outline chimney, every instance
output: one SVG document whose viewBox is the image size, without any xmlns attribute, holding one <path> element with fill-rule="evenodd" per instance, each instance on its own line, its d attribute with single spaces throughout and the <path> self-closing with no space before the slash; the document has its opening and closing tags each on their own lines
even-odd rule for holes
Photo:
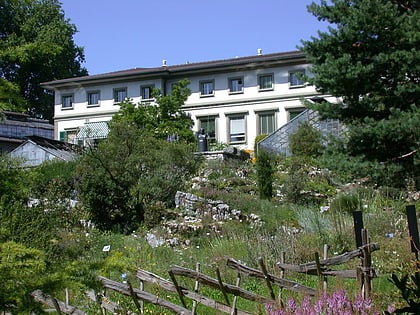
<svg viewBox="0 0 420 315">
<path fill-rule="evenodd" d="M 257 54 L 258 56 L 262 55 L 262 49 L 260 48 L 258 49 L 257 50 Z"/>
<path fill-rule="evenodd" d="M 165 60 L 162 60 L 162 66 L 167 66 L 167 60 L 163 59 Z"/>
</svg>

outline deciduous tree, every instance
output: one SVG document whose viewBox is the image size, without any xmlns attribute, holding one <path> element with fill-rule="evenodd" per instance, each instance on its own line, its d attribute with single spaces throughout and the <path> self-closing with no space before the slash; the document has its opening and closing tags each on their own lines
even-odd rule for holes
<svg viewBox="0 0 420 315">
<path fill-rule="evenodd" d="M 73 38 L 76 32 L 76 27 L 65 18 L 64 13 L 58 0 L 0 0 L 0 78 L 12 82 L 18 86 L 20 95 L 27 101 L 26 108 L 29 113 L 47 119 L 51 119 L 53 114 L 53 103 L 52 94 L 43 89 L 38 85 L 42 82 L 87 74 L 87 72 L 81 65 L 84 61 L 84 54 L 83 49 L 75 44 Z M 0 95 L 0 100 L 8 96 Z"/>
<path fill-rule="evenodd" d="M 176 191 L 183 189 L 185 181 L 196 171 L 197 163 L 192 146 L 179 142 L 172 142 L 154 137 L 143 129 L 134 124 L 129 124 L 125 122 L 112 122 L 109 137 L 95 149 L 88 151 L 80 163 L 79 176 L 79 185 L 80 197 L 90 214 L 92 220 L 100 229 L 129 233 L 139 227 L 142 223 L 146 212 L 158 203 L 168 207 L 173 206 Z"/>
<path fill-rule="evenodd" d="M 144 133 L 148 132 L 154 137 L 165 140 L 174 141 L 178 141 L 190 143 L 195 141 L 194 135 L 192 131 L 193 122 L 190 116 L 182 111 L 182 107 L 192 91 L 188 88 L 189 80 L 182 80 L 173 85 L 171 93 L 167 95 L 161 95 L 159 90 L 155 89 L 152 93 L 155 99 L 153 104 L 148 102 L 135 104 L 130 101 L 126 101 L 121 104 L 121 109 L 113 118 L 113 122 L 124 122 L 128 124 L 135 124 L 138 128 L 142 129 Z"/>
</svg>

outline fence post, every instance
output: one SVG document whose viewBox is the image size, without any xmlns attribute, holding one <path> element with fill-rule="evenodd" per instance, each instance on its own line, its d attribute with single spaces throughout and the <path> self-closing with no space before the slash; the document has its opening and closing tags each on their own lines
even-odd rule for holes
<svg viewBox="0 0 420 315">
<path fill-rule="evenodd" d="M 141 314 L 144 314 L 144 304 L 143 300 L 140 300 L 140 310 Z M 140 281 L 139 289 L 142 291 L 144 291 L 144 282 L 145 281 L 141 280 Z"/>
<path fill-rule="evenodd" d="M 280 304 L 281 309 L 285 308 L 282 300 L 283 287 L 281 287 L 280 286 L 278 299 Z M 285 262 L 285 251 L 281 252 L 280 260 L 281 264 L 284 264 Z M 280 268 L 280 278 L 283 279 L 285 275 L 285 272 L 284 268 Z"/>
<path fill-rule="evenodd" d="M 328 245 L 326 244 L 324 244 L 323 259 L 326 260 L 327 260 L 328 256 Z M 327 291 L 327 277 L 325 274 L 323 277 L 323 287 L 324 295 Z"/>
<path fill-rule="evenodd" d="M 262 257 L 259 257 L 258 260 L 259 263 L 263 274 L 264 274 L 265 279 L 266 283 L 267 286 L 270 294 L 270 297 L 274 300 L 276 299 L 275 296 L 272 286 L 270 281 L 271 281 L 268 275 L 268 273 Z"/>
<path fill-rule="evenodd" d="M 363 245 L 362 236 L 362 231 L 364 227 L 363 222 L 363 220 L 362 211 L 353 211 L 354 232 L 355 233 L 356 247 L 358 248 L 362 246 Z"/>
<path fill-rule="evenodd" d="M 131 281 L 127 281 L 128 286 L 129 288 L 129 292 L 132 299 L 137 309 L 140 313 L 140 314 L 144 314 L 142 312 L 141 306 L 137 299 L 137 297 L 130 282 Z"/>
<path fill-rule="evenodd" d="M 237 311 L 236 307 L 237 301 L 237 297 L 235 294 L 232 305 L 231 314 L 229 315 L 236 315 Z M 240 286 L 241 278 L 241 274 L 239 273 L 238 272 L 236 282 L 236 286 L 238 287 Z"/>
<path fill-rule="evenodd" d="M 229 306 L 230 302 L 228 296 L 223 285 L 223 283 L 221 277 L 219 268 L 217 266 L 216 271 L 217 278 L 219 285 L 219 287 L 222 292 L 226 302 Z"/>
<path fill-rule="evenodd" d="M 196 313 L 197 303 L 198 302 L 194 300 L 193 302 L 192 311 L 192 315 L 195 315 Z M 196 277 L 196 279 L 194 287 L 194 292 L 197 293 L 198 293 L 199 286 L 199 282 Z M 200 263 L 196 263 L 196 269 L 197 275 L 200 271 Z"/>
<path fill-rule="evenodd" d="M 418 265 L 418 258 L 419 260 L 418 254 L 420 247 L 418 227 L 416 214 L 416 210 L 414 205 L 407 205 L 406 208 L 407 219 L 408 223 L 410 240 L 411 250 L 415 255 L 417 263 Z"/>
<path fill-rule="evenodd" d="M 318 252 L 315 252 L 315 260 L 317 271 L 318 279 L 319 283 L 318 288 L 322 286 L 320 285 L 324 282 L 322 281 L 323 279 L 322 272 L 320 263 L 319 254 Z"/>
<path fill-rule="evenodd" d="M 363 271 L 363 296 L 365 299 L 370 297 L 371 291 L 371 280 L 372 276 L 371 265 L 371 255 L 369 246 L 367 246 L 369 243 L 369 238 L 368 231 L 365 229 L 362 230 L 363 253 L 363 262 L 362 260 L 363 266 L 362 265 Z"/>
<path fill-rule="evenodd" d="M 179 296 L 181 302 L 184 308 L 187 308 L 186 305 L 182 291 L 178 284 L 174 275 L 172 271 L 170 270 L 169 269 L 169 274 L 172 281 L 175 286 L 177 292 Z"/>
</svg>

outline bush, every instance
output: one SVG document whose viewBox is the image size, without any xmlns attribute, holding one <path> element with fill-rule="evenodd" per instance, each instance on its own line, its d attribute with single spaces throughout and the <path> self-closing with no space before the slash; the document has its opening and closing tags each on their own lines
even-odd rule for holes
<svg viewBox="0 0 420 315">
<path fill-rule="evenodd" d="M 305 122 L 300 124 L 296 132 L 292 133 L 289 137 L 289 148 L 293 155 L 307 157 L 315 157 L 319 155 L 322 147 L 321 142 L 321 133 L 307 122 Z"/>
<path fill-rule="evenodd" d="M 274 155 L 264 150 L 260 150 L 258 153 L 257 158 L 256 168 L 257 172 L 257 183 L 259 194 L 260 199 L 271 199 L 273 194 L 273 185 L 274 177 L 273 179 L 274 169 L 274 159 L 275 159 Z"/>
</svg>

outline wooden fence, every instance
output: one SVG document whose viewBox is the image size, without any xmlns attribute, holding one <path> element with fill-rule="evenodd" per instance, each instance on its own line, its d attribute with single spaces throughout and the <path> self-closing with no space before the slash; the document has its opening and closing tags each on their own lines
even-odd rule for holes
<svg viewBox="0 0 420 315">
<path fill-rule="evenodd" d="M 296 265 L 284 263 L 284 255 L 277 265 L 280 270 L 280 276 L 276 276 L 268 272 L 262 258 L 257 261 L 261 269 L 251 268 L 233 259 L 227 259 L 227 266 L 237 273 L 235 284 L 229 284 L 222 279 L 219 269 L 215 269 L 216 279 L 201 272 L 199 263 L 194 270 L 178 266 L 172 266 L 168 272 L 170 281 L 148 271 L 139 269 L 136 275 L 140 283 L 139 288 L 135 288 L 130 282 L 122 283 L 103 277 L 99 277 L 105 292 L 113 291 L 131 298 L 138 312 L 128 314 L 144 314 L 145 310 L 144 303 L 149 303 L 159 306 L 176 314 L 193 315 L 197 314 L 197 307 L 200 303 L 203 307 L 215 310 L 217 314 L 251 315 L 250 311 L 238 309 L 238 298 L 250 301 L 257 306 L 269 303 L 282 305 L 282 290 L 289 290 L 300 294 L 314 296 L 318 290 L 284 278 L 284 271 L 295 272 L 318 276 L 320 285 L 326 291 L 327 278 L 332 276 L 355 279 L 358 283 L 361 291 L 365 297 L 369 297 L 371 290 L 371 281 L 375 274 L 371 266 L 371 253 L 380 247 L 375 243 L 371 244 L 367 243 L 367 234 L 364 233 L 362 246 L 353 251 L 329 258 L 325 254 L 323 259 L 319 259 L 319 254 L 315 252 L 315 260 L 304 264 Z M 84 315 L 85 313 L 75 307 L 70 306 L 53 298 L 43 295 L 39 292 L 34 292 L 34 298 L 55 309 L 58 313 Z M 263 281 L 267 287 L 268 296 L 263 296 L 240 287 L 243 276 L 251 277 Z M 108 298 L 105 293 L 97 294 L 91 291 L 87 295 L 100 305 L 105 315 L 107 311 L 113 314 L 118 312 L 119 306 Z M 147 292 L 145 288 L 158 286 L 160 291 L 164 291 L 178 296 L 179 303 L 174 303 L 160 296 Z M 200 294 L 200 289 L 203 286 L 222 292 L 223 299 L 219 301 Z M 360 258 L 360 265 L 354 270 L 333 270 L 332 267 L 343 264 L 355 258 Z M 190 283 L 194 283 L 194 287 L 190 289 L 179 285 L 181 278 L 187 278 Z"/>
</svg>

